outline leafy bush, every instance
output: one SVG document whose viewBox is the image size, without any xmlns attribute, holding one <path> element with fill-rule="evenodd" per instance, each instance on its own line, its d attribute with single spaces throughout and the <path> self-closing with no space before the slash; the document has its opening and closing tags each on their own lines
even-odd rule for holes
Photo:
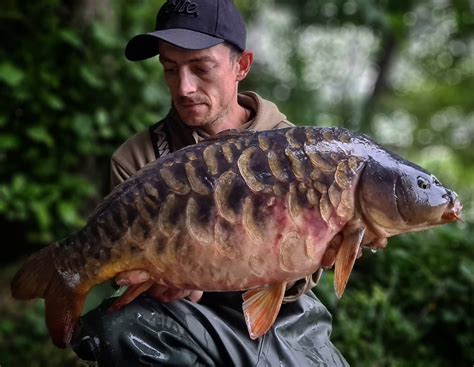
<svg viewBox="0 0 474 367">
<path fill-rule="evenodd" d="M 0 16 L 0 31 L 2 35 L 2 47 L 0 51 L 0 227 L 3 233 L 8 233 L 9 243 L 2 255 L 1 263 L 13 260 L 69 233 L 83 225 L 86 215 L 108 190 L 109 160 L 111 154 L 125 139 L 154 122 L 168 108 L 169 100 L 163 89 L 161 69 L 154 61 L 139 63 L 126 62 L 122 50 L 137 23 L 142 27 L 143 12 L 147 12 L 145 5 L 138 9 L 131 3 L 109 2 L 111 8 L 104 10 L 100 2 L 43 0 L 38 2 L 9 1 L 2 5 Z M 0 274 L 0 364 L 7 366 L 71 366 L 80 364 L 72 351 L 62 351 L 53 346 L 46 331 L 42 301 L 30 303 L 12 302 L 8 284 L 13 272 Z"/>
<path fill-rule="evenodd" d="M 468 310 L 474 310 L 474 259 L 471 239 L 474 234 L 474 227 L 471 223 L 445 226 L 422 234 L 404 235 L 390 239 L 386 249 L 375 254 L 367 253 L 357 262 L 343 297 L 338 302 L 333 294 L 333 271 L 327 272 L 322 283 L 313 289 L 334 316 L 333 341 L 353 366 L 426 366 L 469 365 L 474 359 L 474 351 L 472 347 L 472 333 L 474 321 Z"/>
<path fill-rule="evenodd" d="M 100 6 L 91 2 L 84 5 L 79 2 L 66 5 L 56 0 L 45 0 L 36 2 L 11 1 L 2 9 L 0 27 L 4 41 L 0 54 L 0 170 L 0 225 L 8 226 L 14 223 L 24 226 L 21 240 L 33 243 L 47 243 L 70 232 L 84 223 L 84 215 L 108 189 L 108 160 L 113 150 L 129 136 L 155 121 L 169 103 L 163 88 L 161 70 L 155 62 L 135 63 L 126 62 L 123 53 L 125 41 L 132 33 L 131 5 L 107 9 L 118 13 L 110 20 L 84 17 L 85 10 L 96 10 L 99 16 L 105 17 L 107 13 L 100 13 Z M 82 6 L 97 7 L 83 10 Z"/>
</svg>

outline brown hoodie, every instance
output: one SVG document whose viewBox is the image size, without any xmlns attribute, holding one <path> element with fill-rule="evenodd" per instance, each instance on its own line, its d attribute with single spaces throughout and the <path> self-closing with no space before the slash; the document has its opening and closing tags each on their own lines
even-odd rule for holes
<svg viewBox="0 0 474 367">
<path fill-rule="evenodd" d="M 111 159 L 111 186 L 114 187 L 128 178 L 144 166 L 157 158 L 184 147 L 195 143 L 208 136 L 202 129 L 191 129 L 178 120 L 172 109 L 165 118 L 150 128 L 131 137 L 116 150 Z M 253 92 L 246 92 L 238 95 L 238 101 L 240 105 L 252 111 L 254 118 L 243 125 L 241 129 L 250 129 L 258 131 L 294 126 L 286 120 L 286 116 L 279 111 L 275 104 L 262 98 Z"/>
<path fill-rule="evenodd" d="M 183 124 L 172 109 L 165 118 L 146 130 L 138 133 L 130 138 L 118 148 L 111 158 L 111 184 L 112 188 L 130 177 L 144 166 L 162 156 L 170 153 L 189 145 L 195 144 L 209 135 L 201 129 L 192 129 Z M 242 125 L 241 129 L 249 129 L 258 131 L 282 128 L 293 126 L 279 110 L 276 105 L 253 92 L 245 92 L 238 95 L 238 103 L 252 112 L 253 119 Z M 295 283 L 287 292 L 284 301 L 289 302 L 294 300 L 313 287 L 315 283 L 310 276 Z"/>
</svg>

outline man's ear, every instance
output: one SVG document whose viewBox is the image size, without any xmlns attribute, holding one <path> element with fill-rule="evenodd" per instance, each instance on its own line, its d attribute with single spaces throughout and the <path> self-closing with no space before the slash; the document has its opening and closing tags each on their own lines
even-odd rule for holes
<svg viewBox="0 0 474 367">
<path fill-rule="evenodd" d="M 245 50 L 242 53 L 237 60 L 238 64 L 237 81 L 242 81 L 246 77 L 250 70 L 251 66 L 253 62 L 253 52 Z"/>
</svg>

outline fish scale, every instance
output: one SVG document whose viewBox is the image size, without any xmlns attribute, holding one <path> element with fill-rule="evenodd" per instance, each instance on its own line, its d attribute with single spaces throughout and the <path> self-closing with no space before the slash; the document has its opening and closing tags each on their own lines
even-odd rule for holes
<svg viewBox="0 0 474 367">
<path fill-rule="evenodd" d="M 387 236 L 418 230 L 456 220 L 462 207 L 453 192 L 433 184 L 432 196 L 439 205 L 423 204 L 422 195 L 415 186 L 417 174 L 432 177 L 419 167 L 387 151 L 368 138 L 343 129 L 297 127 L 262 132 L 227 132 L 176 152 L 149 164 L 135 175 L 114 189 L 92 213 L 83 229 L 33 255 L 18 272 L 12 283 L 12 294 L 19 299 L 45 297 L 47 324 L 54 343 L 63 347 L 68 343 L 87 294 L 93 286 L 114 277 L 121 272 L 142 268 L 151 274 L 152 281 L 129 289 L 114 307 L 122 307 L 154 282 L 168 287 L 209 291 L 228 291 L 249 290 L 244 297 L 243 309 L 251 338 L 258 338 L 269 329 L 279 310 L 286 285 L 324 268 L 335 266 L 335 286 L 337 295 L 341 296 L 361 246 L 385 246 Z M 421 214 L 420 219 L 402 218 L 397 208 L 411 206 Z M 402 204 L 393 200 L 405 200 Z"/>
</svg>

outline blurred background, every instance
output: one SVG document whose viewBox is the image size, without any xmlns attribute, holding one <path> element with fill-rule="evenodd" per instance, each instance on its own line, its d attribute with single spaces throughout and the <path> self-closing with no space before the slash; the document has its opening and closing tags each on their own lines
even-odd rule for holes
<svg viewBox="0 0 474 367">
<path fill-rule="evenodd" d="M 342 126 L 367 134 L 390 149 L 430 170 L 447 186 L 456 190 L 464 205 L 463 221 L 422 233 L 399 236 L 390 240 L 386 251 L 367 253 L 357 262 L 343 298 L 337 301 L 332 287 L 332 271 L 327 271 L 314 291 L 334 315 L 332 340 L 353 366 L 473 366 L 474 355 L 474 0 L 339 0 L 235 0 L 248 24 L 248 48 L 255 52 L 255 65 L 241 90 L 253 90 L 276 103 L 292 122 L 301 125 Z M 135 63 L 125 61 L 123 48 L 132 35 L 153 30 L 156 12 L 163 1 L 87 0 L 3 0 L 0 15 L 1 46 L 0 51 L 0 227 L 3 238 L 0 259 L 0 366 L 81 366 L 73 353 L 52 347 L 43 321 L 43 302 L 13 302 L 9 290 L 10 278 L 27 255 L 83 226 L 88 214 L 108 192 L 109 156 L 125 139 L 160 119 L 170 107 L 158 59 Z M 89 299 L 89 309 L 100 300 Z"/>
</svg>

